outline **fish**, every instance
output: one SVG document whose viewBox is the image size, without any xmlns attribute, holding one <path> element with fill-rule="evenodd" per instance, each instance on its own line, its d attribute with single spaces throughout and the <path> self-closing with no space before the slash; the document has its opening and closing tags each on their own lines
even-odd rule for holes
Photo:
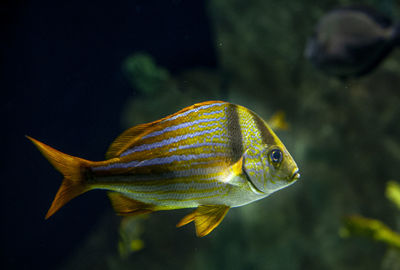
<svg viewBox="0 0 400 270">
<path fill-rule="evenodd" d="M 357 78 L 366 75 L 372 71 L 391 53 L 394 48 L 400 46 L 400 24 L 394 24 L 390 18 L 383 15 L 374 9 L 366 6 L 347 6 L 336 8 L 326 13 L 320 20 L 315 28 L 314 33 L 308 40 L 305 51 L 305 56 L 315 67 L 328 75 L 334 76 L 340 79 L 345 80 L 352 78 Z"/>
<path fill-rule="evenodd" d="M 186 208 L 196 208 L 193 212 L 185 216 L 176 226 L 180 227 L 194 221 L 197 236 L 202 237 L 208 234 L 218 226 L 230 208 L 242 206 L 261 199 L 296 182 L 300 178 L 299 168 L 287 149 L 265 121 L 254 112 L 242 106 L 223 101 L 208 101 L 192 105 L 159 120 L 135 126 L 123 132 L 110 146 L 103 161 L 91 161 L 63 153 L 27 135 L 27 137 L 59 172 L 65 175 L 62 183 L 45 217 L 47 219 L 72 199 L 90 190 L 99 189 L 106 190 L 116 213 L 123 216 L 131 216 L 165 210 L 172 210 Z"/>
<path fill-rule="evenodd" d="M 286 120 L 286 113 L 282 110 L 278 110 L 271 116 L 267 122 L 269 126 L 272 130 L 280 130 L 284 131 L 288 130 L 290 126 L 288 122 Z"/>
</svg>

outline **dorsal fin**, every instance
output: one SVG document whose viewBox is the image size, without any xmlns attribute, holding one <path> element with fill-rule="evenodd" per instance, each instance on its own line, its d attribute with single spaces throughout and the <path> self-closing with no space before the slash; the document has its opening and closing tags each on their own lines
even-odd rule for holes
<svg viewBox="0 0 400 270">
<path fill-rule="evenodd" d="M 242 178 L 238 177 L 234 177 L 236 176 L 244 174 L 243 167 L 243 162 L 244 160 L 242 155 L 239 160 L 232 164 L 227 164 L 226 162 L 224 166 L 226 167 L 226 168 L 221 176 L 220 181 L 226 183 L 230 185 L 238 185 L 242 184 Z"/>
<path fill-rule="evenodd" d="M 125 131 L 119 136 L 115 140 L 110 146 L 106 154 L 106 159 L 110 159 L 112 158 L 119 157 L 122 153 L 128 149 L 137 141 L 144 136 L 152 131 L 152 127 L 165 120 L 172 117 L 198 107 L 209 104 L 221 102 L 223 101 L 206 101 L 208 102 L 197 103 L 191 106 L 185 108 L 175 113 L 158 120 L 148 123 L 137 125 L 132 127 Z"/>
<path fill-rule="evenodd" d="M 106 155 L 106 159 L 110 159 L 113 158 L 118 157 L 126 150 L 130 148 L 130 146 L 146 134 L 146 131 L 151 127 L 158 123 L 160 120 L 152 122 L 138 125 L 128 129 L 128 130 L 124 131 L 121 135 L 116 138 L 107 151 Z"/>
</svg>

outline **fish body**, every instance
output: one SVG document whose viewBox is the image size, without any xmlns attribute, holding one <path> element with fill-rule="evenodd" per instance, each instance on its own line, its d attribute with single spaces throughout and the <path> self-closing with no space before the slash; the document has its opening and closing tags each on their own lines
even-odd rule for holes
<svg viewBox="0 0 400 270">
<path fill-rule="evenodd" d="M 312 64 L 324 72 L 331 75 L 341 78 L 358 77 L 367 74 L 380 64 L 393 49 L 400 44 L 400 25 L 396 25 L 388 18 L 380 14 L 373 9 L 361 6 L 357 7 L 342 7 L 334 9 L 323 16 L 316 27 L 314 34 L 309 40 L 307 44 L 305 54 Z"/>
<path fill-rule="evenodd" d="M 298 167 L 281 141 L 260 117 L 245 107 L 221 101 L 210 101 L 196 104 L 157 121 L 136 126 L 122 133 L 112 144 L 107 152 L 105 161 L 94 162 L 66 155 L 28 136 L 39 149 L 59 171 L 64 174 L 64 180 L 46 216 L 50 216 L 71 199 L 89 190 L 96 189 L 104 189 L 110 191 L 109 196 L 116 212 L 122 215 L 133 215 L 163 210 L 186 208 L 198 208 L 177 225 L 181 226 L 194 220 L 198 236 L 204 236 L 213 230 L 222 220 L 229 208 L 241 206 L 266 197 L 272 193 L 293 183 L 299 178 Z"/>
</svg>

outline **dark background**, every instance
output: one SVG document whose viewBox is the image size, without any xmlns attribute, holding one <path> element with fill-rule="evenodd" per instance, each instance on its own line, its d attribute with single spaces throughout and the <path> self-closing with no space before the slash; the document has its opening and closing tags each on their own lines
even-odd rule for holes
<svg viewBox="0 0 400 270">
<path fill-rule="evenodd" d="M 101 160 L 109 144 L 122 130 L 120 123 L 121 110 L 127 98 L 136 94 L 121 71 L 121 64 L 126 57 L 135 52 L 146 52 L 153 56 L 157 63 L 174 73 L 187 68 L 201 66 L 214 67 L 216 63 L 213 38 L 206 13 L 206 3 L 202 1 L 159 0 L 155 1 L 64 1 L 9 1 L 1 3 L 0 76 L 2 129 L 1 191 L 1 269 L 54 269 L 62 262 L 93 227 L 103 210 L 111 207 L 104 192 L 91 192 L 76 199 L 47 221 L 44 216 L 61 182 L 62 178 L 23 135 L 29 135 L 69 154 L 93 160 Z"/>
</svg>

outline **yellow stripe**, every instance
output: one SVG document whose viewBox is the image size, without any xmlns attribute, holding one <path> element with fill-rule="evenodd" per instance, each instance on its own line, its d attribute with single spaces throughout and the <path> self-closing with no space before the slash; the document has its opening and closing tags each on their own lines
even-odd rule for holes
<svg viewBox="0 0 400 270">
<path fill-rule="evenodd" d="M 202 184 L 201 179 L 207 178 L 211 180 L 214 179 L 218 180 L 219 178 L 223 176 L 223 173 L 216 173 L 214 174 L 207 174 L 195 176 L 189 177 L 191 178 L 185 177 L 171 178 L 161 179 L 137 181 L 133 180 L 134 181 L 108 181 L 107 183 L 107 178 L 104 178 L 104 181 L 91 184 L 92 188 L 112 188 L 112 186 L 128 186 L 133 188 L 136 186 L 144 187 L 145 186 L 152 186 L 183 183 L 182 184 L 188 183 L 186 184 L 192 183 L 198 181 Z M 122 179 L 126 179 L 126 176 L 119 176 L 118 178 Z M 206 179 L 202 181 L 207 181 Z"/>
<path fill-rule="evenodd" d="M 154 132 L 161 131 L 169 127 L 176 126 L 185 122 L 190 122 L 202 119 L 209 119 L 223 117 L 225 113 L 221 113 L 199 117 L 199 113 L 189 116 L 191 117 L 178 118 L 174 120 L 165 122 L 161 121 L 157 124 L 148 129 L 141 137 L 144 137 Z M 194 131 L 192 132 L 203 130 L 196 127 L 192 125 L 191 127 L 183 128 L 176 130 L 167 132 L 160 135 L 143 139 L 138 140 L 132 145 L 129 148 L 143 144 L 148 144 L 160 141 L 164 139 L 169 138 L 173 136 L 177 136 L 186 134 L 190 131 Z M 208 110 L 205 110 L 205 112 L 219 111 L 222 108 L 218 107 L 213 107 Z M 212 123 L 217 125 L 222 123 L 218 121 L 214 121 L 212 122 L 208 122 L 208 125 Z M 164 119 L 165 120 L 179 114 L 178 113 Z"/>
<path fill-rule="evenodd" d="M 179 181 L 175 182 L 180 184 L 185 183 L 191 187 L 187 190 L 160 190 L 134 191 L 134 186 L 130 185 L 119 184 L 117 183 L 110 186 L 108 185 L 96 185 L 95 189 L 96 188 L 100 188 L 117 191 L 126 194 L 131 194 L 135 196 L 135 198 L 140 199 L 147 201 L 168 202 L 166 201 L 175 202 L 193 201 L 195 200 L 215 197 L 220 196 L 226 196 L 230 188 L 229 185 L 225 185 L 216 180 L 208 182 L 211 184 L 216 184 L 216 186 L 211 188 L 199 189 L 195 185 L 203 182 L 196 182 L 191 179 L 183 182 Z M 151 184 L 153 185 L 143 185 L 150 188 L 152 186 L 163 186 L 167 183 L 163 182 L 158 185 Z M 169 195 L 169 198 L 163 198 L 162 199 L 163 195 Z M 199 196 L 194 196 L 194 195 L 204 194 Z M 214 192 L 216 192 L 215 194 L 209 195 Z"/>
<path fill-rule="evenodd" d="M 173 114 L 152 122 L 135 126 L 127 130 L 120 135 L 111 145 L 108 151 L 106 156 L 109 158 L 114 157 L 118 157 L 128 149 L 135 145 L 140 138 L 143 137 L 152 132 L 159 127 L 171 125 L 171 123 L 177 123 L 180 121 L 178 117 L 176 120 L 169 120 L 181 114 L 183 114 L 191 110 L 207 105 L 211 105 L 216 103 L 227 104 L 226 102 L 220 101 L 206 101 L 208 102 L 198 103 L 193 105 L 185 108 Z"/>
<path fill-rule="evenodd" d="M 194 201 L 211 198 L 218 197 L 223 197 L 227 196 L 229 192 L 229 188 L 221 190 L 224 192 L 207 196 L 203 196 L 186 198 L 178 199 L 179 198 L 171 199 L 172 198 L 167 199 L 163 199 L 153 198 L 154 201 L 163 202 L 183 202 Z"/>
<path fill-rule="evenodd" d="M 151 190 L 145 191 L 141 191 L 127 190 L 126 193 L 137 194 L 150 194 L 155 195 L 174 194 L 181 194 L 189 195 L 199 193 L 203 193 L 203 194 L 212 192 L 213 191 L 223 188 L 222 185 L 221 186 L 217 186 L 212 188 L 202 189 L 196 189 L 196 187 L 192 187 L 187 190 L 157 190 L 153 191 Z M 217 182 L 218 181 L 214 182 L 217 183 Z"/>
<path fill-rule="evenodd" d="M 218 156 L 213 157 L 202 158 L 185 161 L 176 161 L 172 163 L 163 165 L 151 165 L 138 167 L 120 168 L 113 168 L 107 169 L 107 166 L 112 166 L 113 162 L 106 165 L 101 164 L 106 169 L 103 171 L 94 171 L 93 175 L 98 177 L 115 175 L 120 174 L 134 174 L 138 175 L 143 174 L 160 174 L 168 172 L 186 170 L 189 168 L 198 169 L 205 169 L 205 170 L 219 166 L 222 167 L 226 167 L 230 165 L 228 157 Z M 122 163 L 127 163 L 131 161 L 129 157 L 123 158 L 114 163 L 117 164 Z M 144 160 L 149 159 L 144 157 L 139 157 L 136 161 Z M 170 157 L 175 155 L 177 153 L 165 155 L 164 157 Z M 213 151 L 206 151 L 203 153 L 213 153 Z M 186 154 L 182 150 L 179 154 Z"/>
<path fill-rule="evenodd" d="M 218 141 L 227 143 L 226 135 L 224 136 L 226 120 L 212 120 L 225 117 L 224 108 L 225 106 L 221 105 L 221 106 L 212 107 L 196 113 L 170 121 L 161 121 L 150 127 L 139 136 L 142 138 L 136 138 L 134 142 L 122 153 L 122 157 L 132 151 L 132 155 L 136 156 L 136 151 L 145 152 L 148 154 L 155 154 L 151 147 L 156 148 L 158 152 L 167 152 L 167 149 L 175 148 L 181 145 L 191 145 L 198 144 L 208 139 L 210 142 L 212 137 L 214 142 Z M 200 123 L 165 132 L 155 136 L 147 137 L 146 136 L 165 130 L 167 128 L 173 128 L 178 126 L 204 120 L 211 120 L 211 121 L 204 123 Z M 179 138 L 182 137 L 190 136 L 193 135 L 193 138 L 181 139 Z M 206 133 L 199 136 L 195 136 L 196 133 Z M 173 115 L 164 119 L 167 120 L 178 114 Z M 209 114 L 210 113 L 222 111 L 220 113 Z M 208 115 L 204 115 L 201 113 L 208 113 Z M 169 139 L 173 142 L 168 143 Z"/>
</svg>

